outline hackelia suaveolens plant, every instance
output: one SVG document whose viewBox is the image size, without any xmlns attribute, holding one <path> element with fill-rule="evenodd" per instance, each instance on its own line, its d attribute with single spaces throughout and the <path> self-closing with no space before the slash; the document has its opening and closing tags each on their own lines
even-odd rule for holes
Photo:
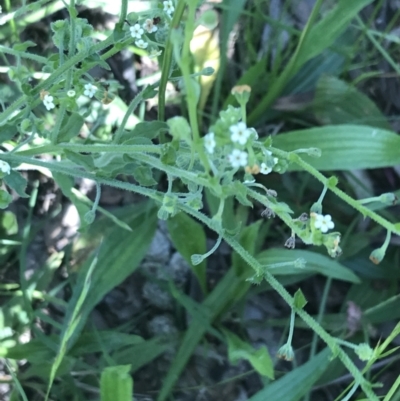
<svg viewBox="0 0 400 401">
<path fill-rule="evenodd" d="M 327 233 L 329 229 L 333 229 L 334 227 L 334 223 L 333 223 L 331 215 L 327 214 L 327 215 L 316 214 L 315 218 L 314 227 L 318 229 L 323 233 Z"/>
<path fill-rule="evenodd" d="M 214 153 L 215 145 L 216 147 L 215 134 L 212 132 L 211 132 L 204 136 L 204 145 L 208 153 L 212 154 Z"/>
<path fill-rule="evenodd" d="M 251 131 L 249 130 L 244 122 L 239 122 L 238 124 L 234 125 L 232 125 L 229 129 L 231 133 L 231 138 L 232 142 L 237 143 L 241 145 L 245 145 L 247 142 L 251 134 Z"/>
<path fill-rule="evenodd" d="M 10 166 L 7 162 L 0 160 L 0 171 L 4 174 L 9 175 L 11 170 Z"/>
<path fill-rule="evenodd" d="M 149 33 L 153 33 L 157 31 L 157 26 L 155 25 L 154 24 L 152 19 L 146 19 L 143 25 L 143 28 Z"/>
<path fill-rule="evenodd" d="M 175 8 L 174 9 L 173 2 L 170 0 L 166 1 L 163 1 L 163 9 L 166 13 L 170 15 L 174 12 Z"/>
<path fill-rule="evenodd" d="M 140 48 L 142 49 L 146 49 L 148 46 L 148 42 L 147 42 L 142 39 L 139 39 L 135 41 L 135 45 Z"/>
<path fill-rule="evenodd" d="M 54 99 L 54 97 L 49 94 L 45 94 L 43 99 L 43 103 L 47 110 L 49 111 L 55 108 Z"/>
<path fill-rule="evenodd" d="M 141 26 L 138 23 L 130 27 L 130 31 L 131 35 L 134 39 L 141 39 L 142 35 L 143 35 L 144 31 Z"/>
<path fill-rule="evenodd" d="M 84 91 L 84 95 L 90 97 L 88 98 L 92 98 L 95 94 L 97 90 L 97 87 L 90 83 L 86 83 L 84 87 L 85 89 Z"/>
<path fill-rule="evenodd" d="M 228 159 L 231 164 L 233 168 L 245 167 L 247 165 L 248 159 L 248 153 L 237 149 L 235 149 L 228 155 Z"/>
</svg>

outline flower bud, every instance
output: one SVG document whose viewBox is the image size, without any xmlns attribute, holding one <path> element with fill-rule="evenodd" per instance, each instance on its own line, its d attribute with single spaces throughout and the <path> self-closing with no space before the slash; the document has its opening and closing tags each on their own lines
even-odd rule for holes
<svg viewBox="0 0 400 401">
<path fill-rule="evenodd" d="M 251 91 L 251 87 L 247 85 L 240 85 L 233 87 L 231 91 L 231 94 L 235 96 L 236 99 L 240 105 L 244 105 L 247 104 L 248 100 L 249 100 Z"/>
<path fill-rule="evenodd" d="M 277 357 L 284 360 L 288 361 L 292 361 L 294 358 L 294 352 L 292 346 L 289 344 L 287 343 L 280 347 L 277 353 Z"/>
<path fill-rule="evenodd" d="M 369 345 L 365 343 L 360 343 L 355 350 L 355 352 L 362 361 L 367 361 L 371 360 L 374 355 L 374 351 Z"/>
<path fill-rule="evenodd" d="M 398 200 L 397 196 L 393 193 L 384 193 L 378 197 L 378 200 L 382 203 L 386 205 L 394 205 L 396 204 Z"/>
</svg>

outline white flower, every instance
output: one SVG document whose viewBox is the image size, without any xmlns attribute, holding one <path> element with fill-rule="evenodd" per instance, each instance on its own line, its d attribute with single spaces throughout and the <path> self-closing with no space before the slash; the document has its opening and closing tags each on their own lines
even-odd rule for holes
<svg viewBox="0 0 400 401">
<path fill-rule="evenodd" d="M 328 214 L 324 216 L 319 214 L 316 214 L 315 222 L 314 224 L 315 228 L 320 229 L 320 230 L 322 233 L 326 233 L 329 229 L 333 229 L 334 228 L 334 224 L 332 220 L 331 215 Z"/>
<path fill-rule="evenodd" d="M 74 90 L 70 90 L 67 92 L 67 96 L 70 97 L 75 97 L 76 93 Z"/>
<path fill-rule="evenodd" d="M 130 27 L 130 32 L 132 37 L 136 39 L 140 39 L 144 32 L 144 31 L 138 23 L 133 26 Z"/>
<path fill-rule="evenodd" d="M 54 97 L 48 94 L 46 94 L 43 99 L 43 103 L 46 108 L 48 111 L 54 108 L 55 108 L 54 102 Z"/>
<path fill-rule="evenodd" d="M 0 171 L 5 174 L 10 174 L 10 170 L 11 170 L 10 166 L 7 162 L 0 160 Z"/>
<path fill-rule="evenodd" d="M 153 33 L 157 31 L 157 26 L 155 25 L 154 24 L 152 19 L 146 19 L 143 25 L 143 28 L 149 33 Z"/>
<path fill-rule="evenodd" d="M 248 159 L 248 155 L 246 152 L 236 149 L 235 148 L 229 156 L 228 154 L 228 159 L 231 164 L 233 168 L 237 168 L 246 166 L 247 164 Z"/>
<path fill-rule="evenodd" d="M 266 175 L 270 173 L 271 173 L 272 169 L 272 168 L 269 167 L 265 164 L 267 163 L 261 163 L 260 169 L 260 173 Z"/>
<path fill-rule="evenodd" d="M 241 145 L 245 145 L 247 141 L 251 134 L 251 131 L 249 130 L 244 122 L 240 122 L 240 123 L 231 126 L 229 129 L 231 133 L 231 139 L 234 143 L 238 143 Z"/>
<path fill-rule="evenodd" d="M 170 0 L 166 1 L 163 1 L 163 6 L 164 6 L 163 10 L 170 15 L 174 12 L 175 8 L 174 10 L 173 2 Z"/>
<path fill-rule="evenodd" d="M 148 47 L 148 42 L 146 42 L 142 39 L 139 39 L 135 41 L 135 45 L 140 48 L 145 49 Z"/>
<path fill-rule="evenodd" d="M 204 136 L 204 145 L 208 153 L 213 154 L 215 146 L 216 146 L 215 135 L 212 131 Z"/>
<path fill-rule="evenodd" d="M 90 97 L 88 98 L 92 98 L 96 92 L 97 91 L 97 87 L 90 83 L 86 83 L 84 87 L 85 88 L 84 95 Z"/>
<path fill-rule="evenodd" d="M 149 58 L 155 58 L 161 55 L 162 54 L 162 50 L 152 49 L 149 54 Z"/>
</svg>

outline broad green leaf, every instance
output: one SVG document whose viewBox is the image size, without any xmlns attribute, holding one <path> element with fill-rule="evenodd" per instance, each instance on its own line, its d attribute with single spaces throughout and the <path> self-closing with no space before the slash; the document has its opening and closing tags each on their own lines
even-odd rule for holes
<svg viewBox="0 0 400 401">
<path fill-rule="evenodd" d="M 276 136 L 273 140 L 273 146 L 286 151 L 290 151 L 301 148 L 307 148 L 316 147 L 322 150 L 322 154 L 320 158 L 313 158 L 306 155 L 302 154 L 302 158 L 308 163 L 319 170 L 338 170 L 369 169 L 395 166 L 400 164 L 400 136 L 390 131 L 375 128 L 367 126 L 355 125 L 338 125 L 334 126 L 319 127 L 295 131 Z M 297 165 L 291 164 L 290 170 L 302 170 Z"/>
<path fill-rule="evenodd" d="M 318 120 L 325 125 L 348 124 L 367 124 L 377 128 L 390 130 L 391 127 L 386 118 L 378 108 L 374 102 L 356 88 L 337 78 L 332 76 L 322 76 L 318 82 L 315 94 L 312 104 L 312 108 Z"/>
<path fill-rule="evenodd" d="M 153 178 L 152 169 L 151 167 L 147 166 L 139 166 L 134 169 L 132 173 L 135 179 L 140 185 L 145 186 L 152 186 L 157 184 L 157 181 Z"/>
<path fill-rule="evenodd" d="M 258 349 L 254 349 L 251 345 L 243 341 L 237 336 L 231 332 L 227 330 L 223 330 L 228 342 L 228 355 L 229 359 L 233 364 L 240 360 L 244 359 L 250 362 L 253 367 L 258 373 L 271 379 L 274 379 L 274 374 L 273 363 L 266 347 L 264 345 Z"/>
<path fill-rule="evenodd" d="M 203 226 L 185 213 L 182 212 L 172 217 L 167 220 L 167 226 L 173 243 L 176 248 L 189 264 L 197 278 L 204 293 L 207 293 L 206 282 L 206 262 L 204 259 L 200 264 L 194 265 L 193 264 L 190 257 L 194 254 L 205 254 L 207 250 L 206 247 L 206 237 Z"/>
<path fill-rule="evenodd" d="M 133 380 L 129 373 L 130 371 L 131 365 L 122 365 L 116 366 L 108 367 L 104 369 L 101 375 L 100 384 L 100 397 L 101 401 L 132 401 L 133 397 Z"/>
<path fill-rule="evenodd" d="M 157 121 L 141 122 L 136 125 L 133 130 L 129 131 L 124 131 L 118 143 L 123 143 L 128 140 L 138 137 L 144 137 L 149 139 L 153 139 L 159 136 L 161 132 L 167 132 L 169 129 L 168 125 L 164 122 L 155 120 Z"/>
<path fill-rule="evenodd" d="M 25 198 L 30 196 L 25 192 L 25 190 L 27 185 L 27 181 L 18 171 L 12 170 L 11 170 L 9 175 L 6 175 L 3 179 L 7 185 L 15 191 L 20 197 L 24 197 Z"/>
<path fill-rule="evenodd" d="M 2 143 L 13 138 L 17 133 L 17 129 L 15 125 L 11 124 L 6 124 L 1 126 L 0 127 L 0 143 Z"/>
<path fill-rule="evenodd" d="M 63 123 L 62 127 L 57 136 L 57 142 L 67 142 L 72 139 L 79 135 L 81 129 L 84 123 L 84 118 L 78 113 L 72 113 L 69 117 L 65 117 Z"/>
<path fill-rule="evenodd" d="M 271 384 L 267 384 L 267 386 L 248 400 L 250 401 L 264 401 L 268 400 L 281 401 L 297 401 L 307 394 L 328 366 L 330 362 L 330 350 L 327 347 L 313 358 L 303 365 L 296 368 Z"/>
<path fill-rule="evenodd" d="M 12 201 L 13 200 L 12 195 L 9 194 L 9 193 L 2 189 L 0 189 L 0 209 L 6 209 L 8 206 Z"/>
<path fill-rule="evenodd" d="M 267 266 L 272 264 L 286 262 L 300 258 L 306 259 L 306 266 L 303 268 L 297 268 L 293 266 L 284 266 L 268 270 L 275 276 L 301 274 L 313 272 L 337 279 L 354 283 L 359 283 L 360 281 L 358 277 L 348 268 L 336 261 L 324 255 L 305 250 L 290 250 L 273 248 L 262 252 L 256 256 L 261 265 Z"/>
<path fill-rule="evenodd" d="M 73 178 L 65 175 L 53 172 L 53 177 L 57 184 L 60 188 L 64 196 L 68 197 L 69 199 L 77 209 L 80 219 L 81 225 L 81 229 L 85 227 L 86 225 L 84 217 L 90 210 L 90 206 L 81 201 L 72 191 L 72 189 L 74 186 L 74 182 Z"/>
</svg>

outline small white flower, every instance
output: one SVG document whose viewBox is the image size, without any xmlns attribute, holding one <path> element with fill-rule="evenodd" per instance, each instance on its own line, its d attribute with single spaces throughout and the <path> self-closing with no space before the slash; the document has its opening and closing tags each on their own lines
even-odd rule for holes
<svg viewBox="0 0 400 401">
<path fill-rule="evenodd" d="M 204 136 L 204 145 L 208 153 L 213 154 L 215 146 L 216 146 L 215 135 L 212 131 Z"/>
<path fill-rule="evenodd" d="M 86 83 L 84 87 L 85 88 L 84 95 L 90 97 L 88 98 L 92 98 L 96 92 L 97 91 L 97 87 L 90 83 Z"/>
<path fill-rule="evenodd" d="M 315 224 L 314 222 L 314 224 L 315 228 L 320 229 L 320 230 L 322 233 L 326 233 L 329 229 L 333 229 L 334 228 L 334 224 L 332 220 L 331 215 L 328 214 L 324 216 L 319 214 L 316 214 Z"/>
<path fill-rule="evenodd" d="M 70 90 L 67 92 L 67 96 L 73 98 L 71 97 L 75 97 L 76 93 L 74 90 Z"/>
<path fill-rule="evenodd" d="M 260 173 L 266 175 L 272 172 L 272 168 L 269 167 L 265 164 L 267 163 L 261 163 L 260 169 Z"/>
<path fill-rule="evenodd" d="M 233 168 L 245 167 L 247 164 L 248 159 L 248 155 L 246 152 L 236 149 L 235 148 L 229 156 L 228 154 L 228 159 L 231 164 Z"/>
<path fill-rule="evenodd" d="M 155 58 L 161 55 L 162 54 L 162 50 L 152 49 L 149 54 L 149 58 Z"/>
<path fill-rule="evenodd" d="M 130 27 L 130 32 L 132 37 L 136 39 L 140 39 L 144 32 L 144 31 L 138 23 L 133 26 Z"/>
<path fill-rule="evenodd" d="M 143 29 L 144 29 L 149 33 L 153 33 L 157 31 L 157 26 L 155 25 L 154 24 L 152 19 L 146 19 L 143 25 Z"/>
<path fill-rule="evenodd" d="M 43 99 L 43 103 L 46 108 L 48 111 L 54 108 L 55 108 L 54 101 L 54 97 L 48 94 L 46 94 Z"/>
<path fill-rule="evenodd" d="M 144 41 L 143 39 L 139 39 L 135 41 L 135 45 L 140 48 L 145 49 L 148 47 L 148 42 Z"/>
<path fill-rule="evenodd" d="M 7 162 L 0 160 L 0 171 L 5 174 L 10 174 L 10 170 L 11 170 L 10 166 Z"/>
<path fill-rule="evenodd" d="M 174 12 L 175 8 L 174 9 L 173 2 L 170 0 L 166 1 L 163 1 L 163 6 L 164 6 L 163 10 L 170 15 Z"/>
<path fill-rule="evenodd" d="M 229 129 L 231 133 L 231 139 L 234 143 L 238 143 L 241 145 L 245 145 L 247 141 L 251 134 L 251 131 L 249 130 L 244 122 L 240 122 L 240 123 L 231 126 Z"/>
</svg>

